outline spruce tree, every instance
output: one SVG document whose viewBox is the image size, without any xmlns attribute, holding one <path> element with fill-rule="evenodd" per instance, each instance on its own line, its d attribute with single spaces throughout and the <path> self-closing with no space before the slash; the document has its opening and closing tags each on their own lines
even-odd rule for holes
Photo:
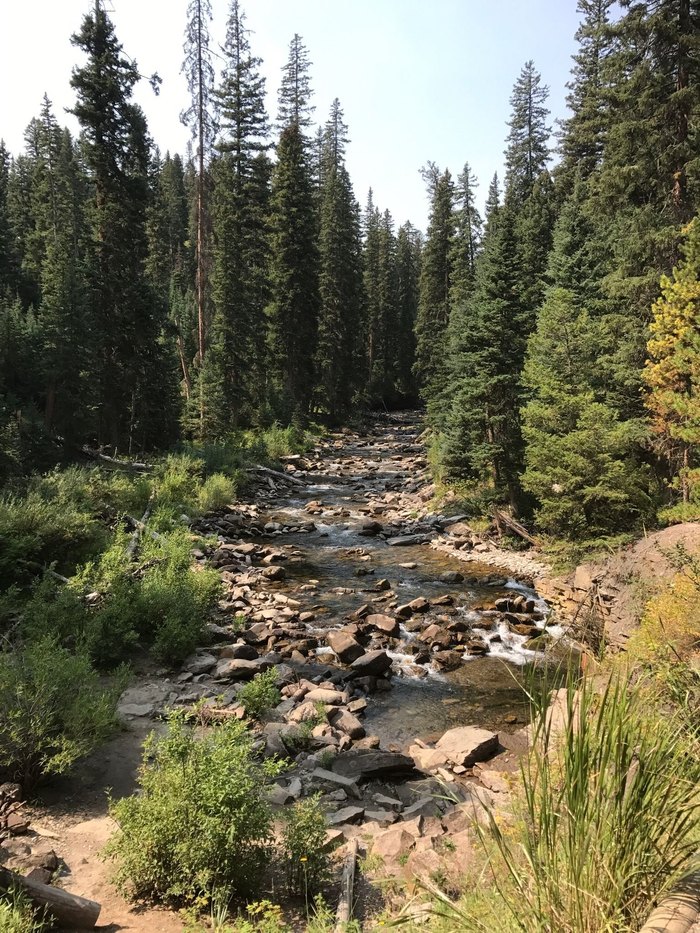
<svg viewBox="0 0 700 933">
<path fill-rule="evenodd" d="M 290 46 L 289 60 L 284 69 L 279 102 L 279 121 L 283 126 L 277 147 L 277 162 L 273 172 L 270 210 L 271 286 L 271 301 L 269 310 L 273 401 L 281 418 L 304 420 L 309 414 L 314 386 L 314 361 L 317 343 L 320 299 L 317 233 L 317 213 L 308 140 L 303 131 L 310 119 L 310 97 L 307 53 L 296 34 Z"/>
<path fill-rule="evenodd" d="M 505 155 L 506 167 L 505 184 L 506 196 L 514 206 L 520 205 L 529 197 L 537 180 L 545 169 L 550 158 L 548 144 L 550 130 L 547 124 L 549 113 L 546 105 L 549 88 L 541 83 L 541 77 L 531 60 L 524 65 L 514 86 L 511 98 L 511 116 L 508 124 L 509 130 Z"/>
<path fill-rule="evenodd" d="M 422 242 L 420 233 L 407 221 L 398 229 L 396 252 L 397 298 L 397 329 L 396 374 L 397 393 L 404 399 L 412 403 L 417 398 L 417 388 L 413 368 L 415 361 L 415 337 L 414 333 L 418 310 L 420 276 L 422 256 Z"/>
<path fill-rule="evenodd" d="M 607 60 L 613 48 L 613 39 L 610 27 L 610 12 L 616 0 L 578 0 L 577 9 L 583 18 L 574 36 L 578 45 L 572 70 L 572 79 L 568 84 L 567 105 L 572 114 L 562 122 L 560 144 L 561 161 L 557 168 L 557 177 L 561 193 L 567 195 L 571 193 L 576 176 L 585 180 L 600 165 L 611 115 L 606 103 L 606 80 Z"/>
<path fill-rule="evenodd" d="M 451 264 L 450 315 L 455 307 L 463 305 L 472 292 L 477 258 L 481 242 L 483 222 L 475 202 L 477 181 L 471 170 L 469 163 L 465 163 L 462 173 L 458 177 L 455 190 L 456 222 L 455 234 L 450 256 Z"/>
<path fill-rule="evenodd" d="M 449 319 L 451 280 L 451 259 L 455 234 L 454 187 L 449 170 L 441 171 L 433 164 L 429 164 L 423 174 L 428 186 L 431 203 L 429 224 L 422 257 L 419 304 L 416 326 L 416 360 L 415 369 L 423 395 L 427 400 L 438 395 L 444 381 L 445 335 Z"/>
<path fill-rule="evenodd" d="M 168 356 L 161 342 L 162 323 L 144 272 L 147 255 L 146 216 L 149 194 L 148 178 L 149 144 L 143 112 L 130 99 L 139 74 L 135 63 L 124 55 L 113 26 L 99 2 L 93 13 L 85 16 L 80 32 L 71 41 L 88 56 L 85 65 L 74 70 L 71 83 L 78 96 L 73 112 L 82 126 L 82 146 L 91 189 L 90 329 L 94 343 L 89 376 L 94 392 L 97 440 L 123 451 L 163 443 L 172 434 L 174 412 Z"/>
<path fill-rule="evenodd" d="M 362 287 L 361 251 L 358 209 L 345 163 L 345 148 L 347 141 L 347 130 L 338 99 L 332 105 L 324 136 L 320 192 L 320 308 L 318 332 L 317 377 L 320 399 L 334 421 L 349 412 L 358 385 L 358 359 L 360 348 L 360 330 Z"/>
<path fill-rule="evenodd" d="M 473 292 L 467 303 L 464 318 L 465 328 L 454 334 L 455 343 L 451 348 L 448 375 L 451 406 L 445 421 L 445 455 L 447 468 L 453 475 L 491 479 L 496 496 L 505 495 L 516 513 L 521 504 L 520 477 L 522 446 L 518 413 L 521 396 L 521 372 L 525 340 L 519 291 L 520 273 L 513 208 L 497 205 L 497 185 L 495 179 L 490 188 L 483 250 L 477 265 Z"/>
<path fill-rule="evenodd" d="M 218 154 L 213 167 L 213 293 L 215 310 L 211 343 L 217 343 L 216 372 L 223 381 L 216 393 L 223 401 L 226 415 L 220 419 L 229 428 L 253 421 L 264 403 L 266 304 L 268 300 L 266 224 L 268 208 L 269 171 L 266 157 L 268 125 L 264 102 L 265 84 L 259 73 L 260 59 L 252 56 L 243 12 L 237 1 L 233 0 L 230 9 L 224 54 L 225 64 L 222 82 L 216 93 L 220 130 L 216 145 Z M 212 391 L 213 370 L 209 375 L 208 390 Z"/>
<path fill-rule="evenodd" d="M 209 23 L 212 19 L 211 0 L 190 0 L 187 10 L 187 19 L 182 70 L 186 76 L 191 99 L 189 106 L 181 115 L 182 122 L 191 128 L 193 136 L 196 140 L 196 283 L 197 305 L 197 363 L 200 368 L 205 360 L 208 322 L 207 287 L 208 264 L 207 259 L 208 205 L 207 165 L 215 132 L 215 125 L 211 105 L 211 100 L 215 76 L 210 47 Z"/>
</svg>

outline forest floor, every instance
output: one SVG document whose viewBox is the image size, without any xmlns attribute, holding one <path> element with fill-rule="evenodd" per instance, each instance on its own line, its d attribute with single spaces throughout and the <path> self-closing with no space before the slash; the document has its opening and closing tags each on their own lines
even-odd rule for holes
<svg viewBox="0 0 700 933">
<path fill-rule="evenodd" d="M 365 724 L 374 741 L 364 746 L 406 753 L 414 741 L 427 745 L 444 731 L 458 726 L 477 726 L 497 731 L 501 737 L 500 757 L 480 781 L 478 774 L 469 773 L 482 798 L 498 805 L 507 798 L 507 782 L 493 776 L 517 768 L 519 738 L 527 719 L 518 679 L 523 664 L 542 657 L 541 651 L 526 648 L 526 639 L 491 619 L 497 597 L 537 596 L 529 587 L 550 573 L 547 565 L 537 557 L 503 550 L 473 535 L 462 516 L 437 515 L 430 510 L 434 492 L 421 442 L 420 425 L 412 415 L 385 417 L 360 436 L 349 431 L 326 440 L 307 458 L 290 458 L 287 465 L 292 487 L 277 475 L 262 475 L 252 501 L 239 505 L 236 522 L 245 517 L 239 538 L 268 549 L 270 542 L 288 553 L 284 580 L 241 588 L 239 578 L 222 604 L 222 614 L 239 612 L 243 591 L 254 618 L 265 618 L 271 626 L 288 621 L 291 605 L 294 617 L 309 617 L 308 629 L 322 637 L 363 602 L 372 606 L 371 612 L 393 612 L 398 604 L 426 598 L 431 607 L 422 618 L 424 627 L 442 618 L 444 625 L 455 617 L 476 621 L 484 650 L 469 656 L 468 633 L 457 647 L 466 652 L 456 670 L 452 664 L 438 671 L 415 657 L 415 634 L 393 645 L 393 689 L 368 697 Z M 15 866 L 26 869 L 43 864 L 47 851 L 56 852 L 65 889 L 102 903 L 99 930 L 167 933 L 186 929 L 182 916 L 170 910 L 135 908 L 116 891 L 111 879 L 114 867 L 99 855 L 116 826 L 108 814 L 108 796 L 119 798 L 136 791 L 142 744 L 149 731 L 163 729 L 162 708 L 215 693 L 208 678 L 143 666 L 122 703 L 123 730 L 72 773 L 44 789 L 40 803 L 27 808 L 33 835 L 10 840 Z M 423 835 L 401 852 L 395 870 L 404 877 L 434 868 L 435 849 L 440 850 L 443 870 L 448 849 L 437 838 L 451 831 L 439 813 L 434 836 Z M 368 887 L 360 887 L 360 911 L 370 913 L 378 906 Z M 453 861 L 463 871 L 466 851 L 455 851 Z M 453 825 L 454 837 L 465 843 L 464 824 Z M 284 607 L 288 619 L 275 619 L 270 606 Z M 371 825 L 344 827 L 348 839 Z M 454 655 L 455 643 L 431 657 Z M 439 603 L 449 616 L 435 615 Z"/>
</svg>

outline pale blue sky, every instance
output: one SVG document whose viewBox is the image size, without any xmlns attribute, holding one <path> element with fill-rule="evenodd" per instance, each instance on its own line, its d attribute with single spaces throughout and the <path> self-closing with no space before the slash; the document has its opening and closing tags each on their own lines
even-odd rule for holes
<svg viewBox="0 0 700 933">
<path fill-rule="evenodd" d="M 428 206 L 419 169 L 429 159 L 457 174 L 468 159 L 479 179 L 481 201 L 494 171 L 501 171 L 511 89 L 523 63 L 531 57 L 551 90 L 552 120 L 565 114 L 565 96 L 577 23 L 576 0 L 411 0 L 241 0 L 249 23 L 253 52 L 263 58 L 271 116 L 275 115 L 280 72 L 293 32 L 300 33 L 309 51 L 317 120 L 325 121 L 333 97 L 339 97 L 349 129 L 348 165 L 358 199 L 364 204 L 369 186 L 374 187 L 376 204 L 391 211 L 398 224 L 408 219 L 425 229 Z M 73 118 L 61 112 L 74 101 L 68 80 L 78 55 L 69 42 L 91 0 L 1 0 L 0 7 L 0 135 L 14 154 L 23 148 L 23 128 L 37 112 L 45 90 L 53 101 L 59 120 L 74 128 Z M 158 99 L 144 82 L 137 94 L 147 114 L 151 134 L 161 150 L 184 151 L 188 134 L 177 118 L 187 96 L 183 77 L 179 74 L 187 0 L 110 0 L 107 5 L 124 48 L 146 75 L 158 70 L 164 82 Z M 217 46 L 223 40 L 229 0 L 212 0 L 214 15 L 212 33 Z"/>
</svg>

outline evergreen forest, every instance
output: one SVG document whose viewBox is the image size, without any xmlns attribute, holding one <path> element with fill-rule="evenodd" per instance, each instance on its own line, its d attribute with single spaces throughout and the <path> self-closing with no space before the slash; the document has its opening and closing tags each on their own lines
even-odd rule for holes
<svg viewBox="0 0 700 933">
<path fill-rule="evenodd" d="M 215 70 L 209 0 L 195 0 L 189 5 L 183 66 L 192 96 L 181 117 L 193 130 L 188 154 L 161 153 L 131 95 L 141 75 L 118 41 L 113 24 L 99 1 L 72 39 L 81 60 L 71 76 L 80 135 L 75 139 L 60 125 L 47 96 L 27 126 L 24 152 L 0 151 L 0 474 L 4 481 L 68 458 L 83 444 L 129 456 L 170 448 L 180 441 L 219 442 L 241 429 L 315 422 L 338 425 L 367 409 L 426 404 L 436 467 L 442 479 L 459 482 L 475 509 L 503 502 L 547 535 L 597 540 L 653 524 L 660 508 L 687 517 L 696 506 L 698 327 L 696 310 L 700 233 L 693 221 L 700 205 L 698 131 L 699 10 L 693 0 L 624 1 L 615 15 L 613 0 L 581 0 L 577 49 L 568 86 L 568 117 L 553 128 L 547 106 L 548 91 L 533 61 L 525 62 L 512 88 L 503 177 L 490 179 L 483 218 L 469 159 L 454 171 L 429 162 L 421 171 L 431 209 L 425 235 L 408 223 L 398 228 L 370 191 L 360 206 L 345 163 L 349 135 L 340 101 L 334 99 L 326 120 L 315 123 L 310 54 L 296 34 L 280 79 L 277 114 L 266 113 L 264 82 L 238 0 L 230 5 L 222 65 Z"/>
</svg>

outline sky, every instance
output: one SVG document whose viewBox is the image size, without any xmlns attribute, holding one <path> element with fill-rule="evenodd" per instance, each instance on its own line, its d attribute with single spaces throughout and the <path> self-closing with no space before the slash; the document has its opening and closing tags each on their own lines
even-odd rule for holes
<svg viewBox="0 0 700 933">
<path fill-rule="evenodd" d="M 371 185 L 378 208 L 389 209 L 398 225 L 408 220 L 425 231 L 429 204 L 419 170 L 430 160 L 457 175 L 468 160 L 480 183 L 479 200 L 483 202 L 492 173 L 501 173 L 511 90 L 524 62 L 532 58 L 549 88 L 552 123 L 566 114 L 565 99 L 577 24 L 576 0 L 430 0 L 292 0 L 243 0 L 253 53 L 263 59 L 262 73 L 267 77 L 268 111 L 275 117 L 277 91 L 292 36 L 299 32 L 309 52 L 316 121 L 325 123 L 332 100 L 338 96 L 349 128 L 347 162 L 357 199 L 364 205 Z M 64 111 L 75 102 L 69 75 L 82 56 L 69 42 L 91 4 L 90 0 L 0 0 L 0 136 L 14 155 L 22 151 L 24 127 L 38 113 L 44 92 L 48 93 L 59 121 L 77 131 L 75 119 Z M 187 0 L 105 0 L 124 50 L 147 76 L 157 71 L 164 82 L 157 98 L 144 80 L 134 94 L 148 117 L 150 133 L 161 151 L 184 152 L 190 134 L 178 119 L 188 100 L 185 79 L 180 72 Z M 218 50 L 225 37 L 228 0 L 212 0 L 214 19 L 211 27 L 214 50 Z"/>
</svg>

